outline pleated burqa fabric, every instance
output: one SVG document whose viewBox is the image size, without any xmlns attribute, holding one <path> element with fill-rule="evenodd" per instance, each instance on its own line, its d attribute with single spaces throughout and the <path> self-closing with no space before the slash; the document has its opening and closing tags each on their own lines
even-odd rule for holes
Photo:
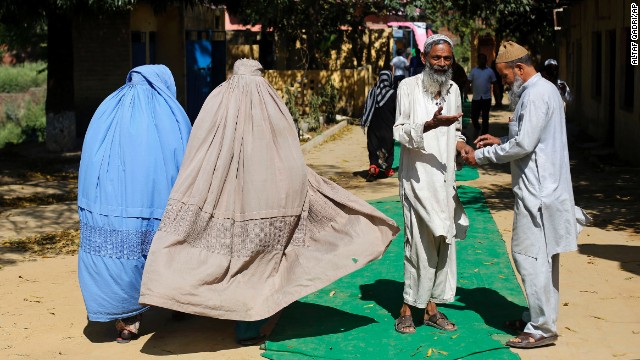
<svg viewBox="0 0 640 360">
<path fill-rule="evenodd" d="M 162 65 L 145 65 L 132 69 L 127 77 L 126 84 L 107 97 L 95 112 L 84 139 L 78 182 L 78 207 L 80 222 L 80 245 L 78 261 L 78 277 L 89 320 L 106 321 L 125 318 L 143 312 L 146 308 L 138 303 L 141 280 L 149 247 L 159 224 L 181 164 L 191 129 L 190 121 L 176 98 L 176 90 L 170 70 Z"/>
<path fill-rule="evenodd" d="M 211 317 L 240 320 L 257 320 L 269 317 L 294 301 L 329 284 L 337 279 L 358 269 L 381 256 L 399 229 L 394 222 L 366 203 L 306 167 L 290 113 L 271 85 L 262 77 L 262 67 L 257 61 L 244 59 L 236 62 L 233 76 L 214 90 L 207 99 L 195 123 L 182 167 L 152 245 L 143 277 L 140 303 Z"/>
</svg>

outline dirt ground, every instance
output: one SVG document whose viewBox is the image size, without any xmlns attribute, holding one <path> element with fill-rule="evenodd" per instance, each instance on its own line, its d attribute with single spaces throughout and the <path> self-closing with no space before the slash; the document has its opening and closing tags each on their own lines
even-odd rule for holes
<svg viewBox="0 0 640 360">
<path fill-rule="evenodd" d="M 0 359 L 142 359 L 160 356 L 179 356 L 186 359 L 259 359 L 259 347 L 238 347 L 233 340 L 233 322 L 192 316 L 180 321 L 174 320 L 168 311 L 157 309 L 145 313 L 141 330 L 141 338 L 127 345 L 115 344 L 112 324 L 88 323 L 77 280 L 77 257 L 72 255 L 77 223 L 73 195 L 79 154 L 67 154 L 63 159 L 43 157 L 36 151 L 27 154 L 23 151 L 0 151 L 0 318 Z M 561 308 L 559 326 L 561 337 L 556 346 L 541 349 L 517 352 L 524 359 L 640 359 L 640 226 L 640 190 L 637 185 L 639 169 L 624 166 L 610 157 L 610 148 L 589 141 L 571 127 L 572 171 L 576 200 L 594 219 L 594 224 L 579 235 L 579 251 L 561 255 Z M 358 127 L 350 125 L 330 140 L 305 154 L 306 162 L 318 172 L 366 200 L 375 199 L 397 194 L 397 178 L 391 178 L 366 184 L 362 176 L 367 167 L 366 138 Z M 494 218 L 508 246 L 510 241 L 513 199 L 507 165 L 481 168 L 479 179 L 464 184 L 483 189 Z M 491 131 L 498 135 L 505 131 L 508 112 L 498 111 L 493 113 Z M 63 245 L 55 242 L 60 238 L 67 240 Z"/>
</svg>

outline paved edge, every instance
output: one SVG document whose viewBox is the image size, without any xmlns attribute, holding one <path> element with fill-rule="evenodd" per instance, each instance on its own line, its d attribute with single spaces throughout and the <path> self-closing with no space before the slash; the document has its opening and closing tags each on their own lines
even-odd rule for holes
<svg viewBox="0 0 640 360">
<path fill-rule="evenodd" d="M 341 129 L 348 125 L 348 120 L 344 120 L 339 123 L 335 125 L 301 146 L 301 149 L 304 155 L 312 149 L 328 140 L 328 138 L 337 133 Z"/>
</svg>

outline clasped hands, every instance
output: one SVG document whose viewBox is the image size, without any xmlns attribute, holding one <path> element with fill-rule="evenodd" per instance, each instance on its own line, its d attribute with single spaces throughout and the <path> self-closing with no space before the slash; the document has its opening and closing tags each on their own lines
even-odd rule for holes
<svg viewBox="0 0 640 360">
<path fill-rule="evenodd" d="M 442 115 L 443 106 L 439 106 L 432 119 L 424 123 L 424 132 L 427 132 L 433 129 L 444 126 L 449 126 L 455 123 L 463 114 L 463 113 L 452 115 Z M 463 142 L 459 141 L 457 144 L 457 151 L 459 151 L 464 162 L 469 165 L 476 166 L 478 165 L 475 158 L 475 150 L 470 146 Z M 481 148 L 501 144 L 500 139 L 489 134 L 485 134 L 478 137 L 474 142 L 476 148 Z"/>
<path fill-rule="evenodd" d="M 457 150 L 461 152 L 462 160 L 467 164 L 473 166 L 478 166 L 475 156 L 475 151 L 470 145 L 464 144 Z M 474 142 L 477 149 L 490 146 L 497 145 L 501 144 L 501 140 L 498 138 L 488 134 L 485 134 L 478 137 Z"/>
</svg>

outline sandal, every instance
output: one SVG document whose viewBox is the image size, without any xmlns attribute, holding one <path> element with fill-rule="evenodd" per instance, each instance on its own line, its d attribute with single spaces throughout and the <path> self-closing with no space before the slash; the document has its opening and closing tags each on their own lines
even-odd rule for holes
<svg viewBox="0 0 640 360">
<path fill-rule="evenodd" d="M 520 332 L 519 333 L 523 332 L 527 324 L 528 323 L 521 319 L 517 319 L 513 320 L 509 320 L 504 323 L 504 327 L 511 330 L 516 331 Z"/>
<path fill-rule="evenodd" d="M 118 336 L 116 340 L 117 343 L 127 343 L 138 338 L 138 332 L 140 324 L 140 315 L 130 317 L 116 320 L 115 326 L 118 332 Z"/>
<path fill-rule="evenodd" d="M 540 347 L 554 344 L 557 341 L 558 337 L 557 335 L 553 335 L 548 337 L 542 335 L 523 332 L 520 335 L 513 339 L 506 342 L 506 345 L 511 347 L 524 349 Z"/>
<path fill-rule="evenodd" d="M 403 334 L 412 334 L 416 332 L 416 329 L 413 320 L 412 315 L 403 315 L 396 319 L 395 324 L 395 330 L 400 333 Z"/>
<path fill-rule="evenodd" d="M 434 327 L 440 330 L 447 331 L 457 331 L 457 326 L 448 319 L 446 315 L 438 311 L 433 315 L 429 316 L 429 318 L 424 320 L 424 324 L 430 326 Z"/>
</svg>

